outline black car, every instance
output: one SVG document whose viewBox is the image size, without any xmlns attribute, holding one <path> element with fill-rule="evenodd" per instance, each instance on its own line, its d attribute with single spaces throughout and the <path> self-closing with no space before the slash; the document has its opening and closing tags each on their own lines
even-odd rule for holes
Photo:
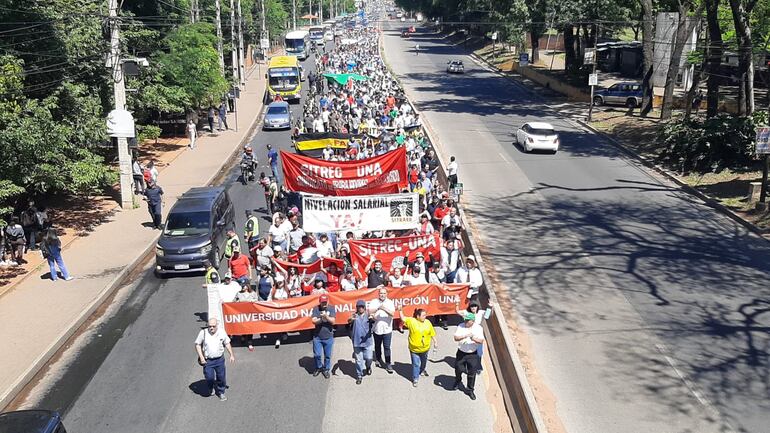
<svg viewBox="0 0 770 433">
<path fill-rule="evenodd" d="M 225 187 L 202 187 L 191 189 L 182 195 L 169 212 L 163 231 L 156 245 L 156 266 L 155 270 L 158 275 L 205 270 L 204 261 L 209 259 L 213 266 L 218 268 L 223 254 L 227 230 L 235 228 L 234 206 Z"/>
<path fill-rule="evenodd" d="M 460 74 L 464 73 L 464 66 L 462 61 L 460 60 L 452 60 L 448 62 L 447 63 L 447 72 L 450 73 L 460 73 Z"/>
<path fill-rule="evenodd" d="M 0 414 L 0 433 L 67 433 L 60 415 L 58 412 L 47 410 L 24 410 L 18 411 L 8 412 Z"/>
</svg>

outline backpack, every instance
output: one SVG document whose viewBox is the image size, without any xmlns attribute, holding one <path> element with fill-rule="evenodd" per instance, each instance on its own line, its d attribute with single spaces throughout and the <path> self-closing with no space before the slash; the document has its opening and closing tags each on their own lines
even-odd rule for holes
<svg viewBox="0 0 770 433">
<path fill-rule="evenodd" d="M 149 169 L 145 168 L 142 173 L 144 178 L 145 182 L 147 182 L 151 181 L 152 177 L 151 171 Z"/>
</svg>

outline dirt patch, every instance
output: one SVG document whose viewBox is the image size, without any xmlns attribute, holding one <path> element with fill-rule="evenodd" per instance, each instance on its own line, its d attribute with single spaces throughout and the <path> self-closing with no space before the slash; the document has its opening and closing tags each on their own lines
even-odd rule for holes
<svg viewBox="0 0 770 433">
<path fill-rule="evenodd" d="M 37 204 L 47 206 L 47 213 L 61 240 L 64 251 L 63 255 L 66 264 L 66 248 L 79 238 L 87 236 L 98 226 L 107 222 L 119 211 L 119 184 L 115 184 L 99 195 L 89 197 L 79 196 L 53 195 L 37 200 Z M 162 171 L 187 149 L 189 139 L 181 137 L 170 137 L 142 143 L 139 147 L 138 156 L 143 165 L 153 160 L 162 182 Z M 18 266 L 0 268 L 0 295 L 6 293 L 23 280 L 35 272 L 42 272 L 41 278 L 46 277 L 48 273 L 47 264 L 38 251 L 30 251 L 23 257 L 28 262 Z M 117 169 L 117 161 L 112 165 Z M 142 202 L 138 199 L 137 205 Z"/>
</svg>

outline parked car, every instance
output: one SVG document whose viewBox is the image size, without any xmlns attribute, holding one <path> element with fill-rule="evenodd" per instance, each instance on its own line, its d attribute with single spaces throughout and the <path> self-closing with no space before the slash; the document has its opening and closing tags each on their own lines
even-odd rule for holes
<svg viewBox="0 0 770 433">
<path fill-rule="evenodd" d="M 623 82 L 614 84 L 607 89 L 600 90 L 594 92 L 593 104 L 598 106 L 608 104 L 619 105 L 623 105 L 629 108 L 635 108 L 640 106 L 642 101 L 643 93 L 641 84 L 633 82 Z"/>
<path fill-rule="evenodd" d="M 19 411 L 6 412 L 0 414 L 0 433 L 67 433 L 62 421 L 62 417 L 58 412 L 47 410 L 23 410 Z"/>
<path fill-rule="evenodd" d="M 156 245 L 156 273 L 160 275 L 205 270 L 204 261 L 209 259 L 213 266 L 218 268 L 223 255 L 227 229 L 235 229 L 234 207 L 229 195 L 224 187 L 200 187 L 190 189 L 182 195 L 171 209 L 167 217 L 164 229 Z"/>
<path fill-rule="evenodd" d="M 446 71 L 449 73 L 464 73 L 464 66 L 462 61 L 460 60 L 452 60 L 448 62 L 447 63 L 447 67 Z"/>
<path fill-rule="evenodd" d="M 560 142 L 557 134 L 551 124 L 542 122 L 529 122 L 521 126 L 515 133 L 515 138 L 516 144 L 520 145 L 527 152 L 534 150 L 548 150 L 555 153 L 559 150 Z"/>
<path fill-rule="evenodd" d="M 268 105 L 263 124 L 263 129 L 284 129 L 291 128 L 292 122 L 292 114 L 288 102 L 282 101 L 273 102 Z"/>
</svg>

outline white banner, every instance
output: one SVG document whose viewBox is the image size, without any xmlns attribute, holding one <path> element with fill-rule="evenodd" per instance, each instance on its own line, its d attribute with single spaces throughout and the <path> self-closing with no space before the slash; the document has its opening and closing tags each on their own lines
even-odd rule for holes
<svg viewBox="0 0 770 433">
<path fill-rule="evenodd" d="M 303 230 L 309 233 L 352 230 L 369 231 L 400 230 L 417 228 L 419 224 L 419 195 L 415 193 L 400 194 L 358 196 L 326 197 L 303 196 Z"/>
</svg>

